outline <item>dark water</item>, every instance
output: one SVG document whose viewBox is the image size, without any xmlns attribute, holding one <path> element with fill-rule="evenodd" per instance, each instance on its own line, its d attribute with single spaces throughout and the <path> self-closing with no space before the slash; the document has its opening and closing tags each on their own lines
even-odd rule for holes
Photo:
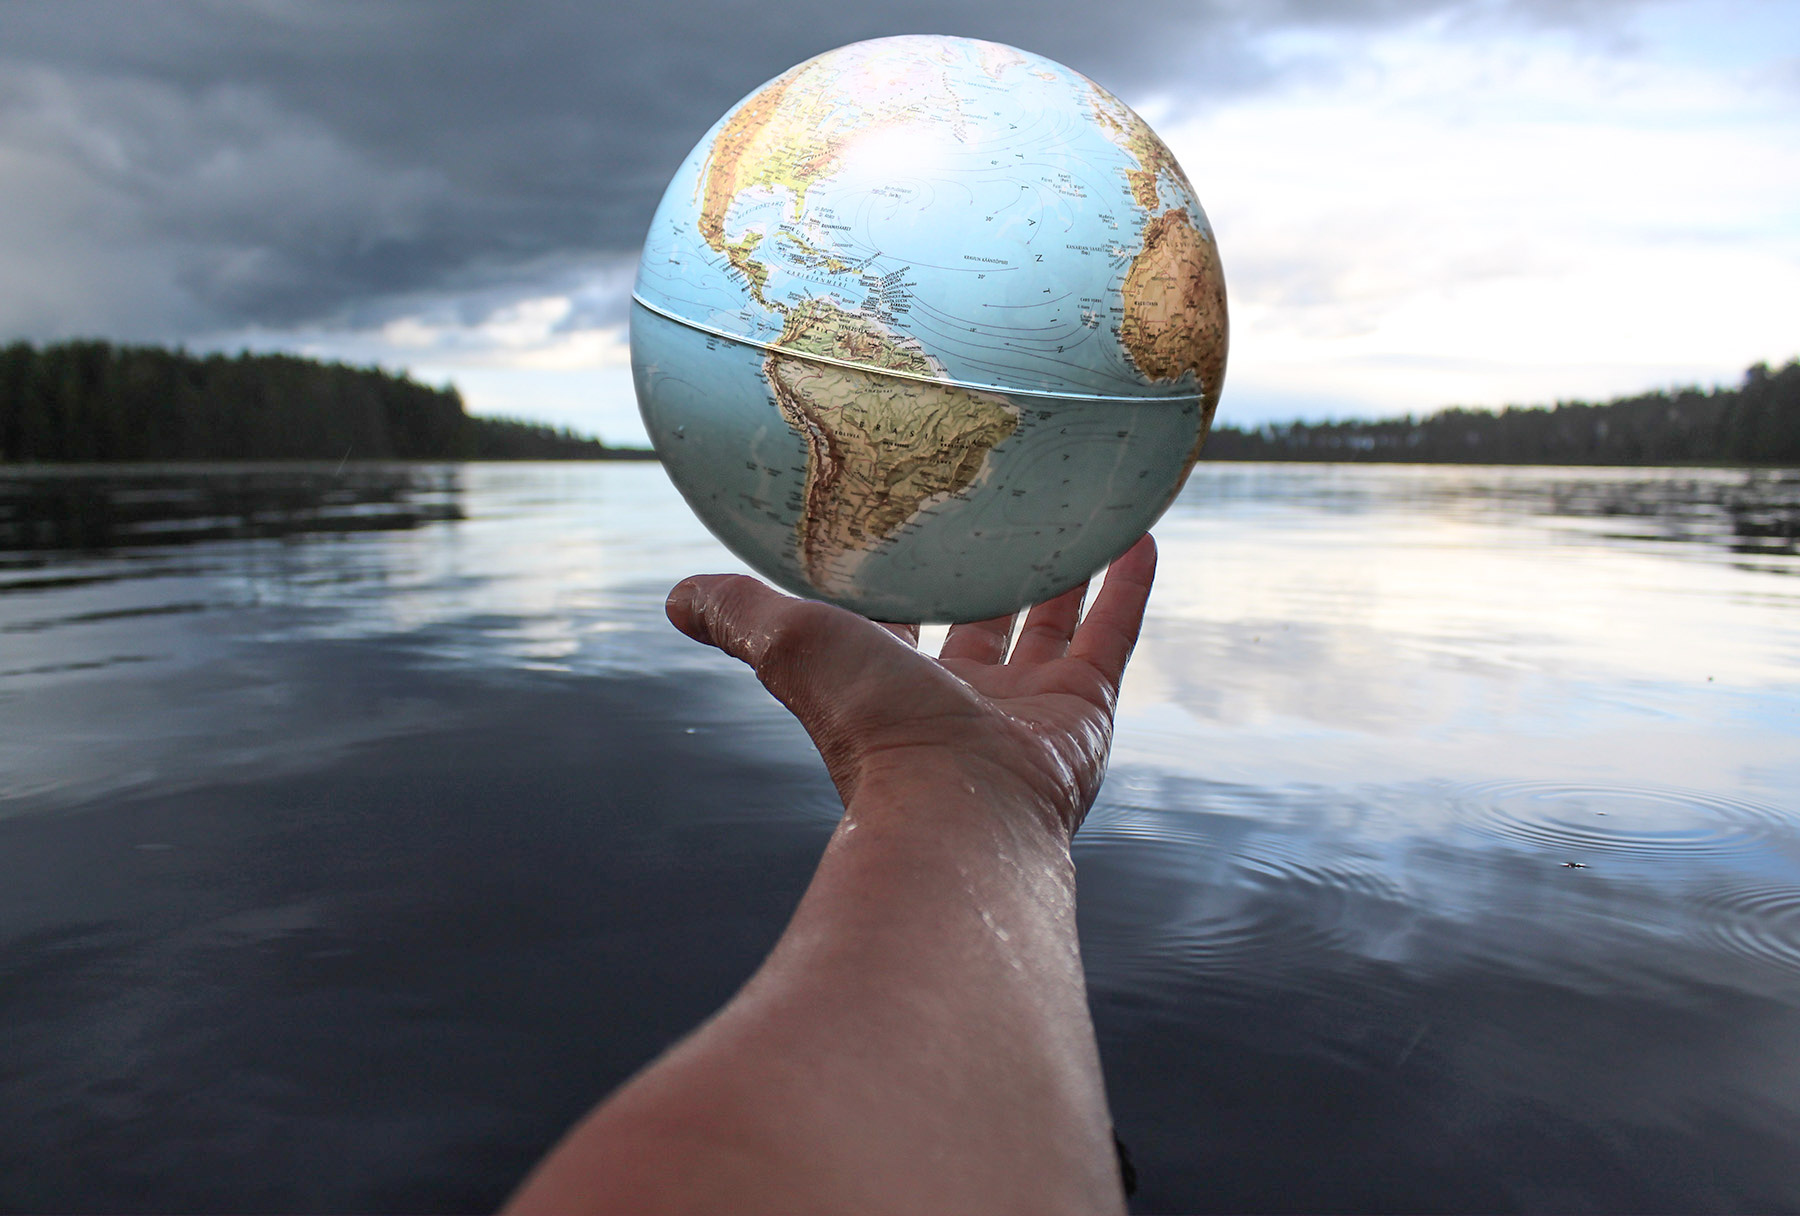
<svg viewBox="0 0 1800 1216">
<path fill-rule="evenodd" d="M 0 473 L 0 1209 L 472 1211 L 493 1207 L 571 1119 L 729 995 L 780 930 L 832 825 L 837 803 L 802 734 L 741 670 L 668 630 L 660 600 L 682 573 L 737 567 L 693 522 L 654 466 L 543 466 Z M 1204 466 L 1162 526 L 1163 575 L 1124 700 L 1112 774 L 1079 844 L 1083 940 L 1115 1117 L 1142 1176 L 1137 1210 L 1800 1211 L 1800 475 L 1738 472 Z"/>
</svg>

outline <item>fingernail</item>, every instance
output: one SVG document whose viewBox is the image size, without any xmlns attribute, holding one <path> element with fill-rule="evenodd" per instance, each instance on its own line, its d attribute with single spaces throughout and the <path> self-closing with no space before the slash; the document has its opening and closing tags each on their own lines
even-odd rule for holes
<svg viewBox="0 0 1800 1216">
<path fill-rule="evenodd" d="M 673 625 L 688 636 L 702 642 L 706 641 L 701 615 L 696 608 L 698 589 L 687 579 L 673 587 L 666 600 L 665 607 L 666 614 Z"/>
</svg>

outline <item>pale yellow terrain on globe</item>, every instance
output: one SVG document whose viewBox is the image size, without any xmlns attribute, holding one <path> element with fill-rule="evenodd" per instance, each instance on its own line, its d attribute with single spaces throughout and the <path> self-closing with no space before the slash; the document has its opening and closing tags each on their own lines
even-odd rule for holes
<svg viewBox="0 0 1800 1216">
<path fill-rule="evenodd" d="M 853 584 L 857 557 L 907 524 L 927 505 L 969 488 L 983 472 L 988 452 L 1016 429 L 1020 410 L 1001 396 L 911 377 L 941 376 L 941 371 L 925 352 L 874 322 L 814 301 L 791 313 L 781 348 L 831 359 L 831 363 L 772 352 L 765 359 L 765 369 L 783 416 L 807 443 L 805 505 L 797 524 L 801 552 L 809 575 L 820 588 L 832 589 Z M 879 373 L 839 365 L 852 362 L 883 370 Z"/>
</svg>

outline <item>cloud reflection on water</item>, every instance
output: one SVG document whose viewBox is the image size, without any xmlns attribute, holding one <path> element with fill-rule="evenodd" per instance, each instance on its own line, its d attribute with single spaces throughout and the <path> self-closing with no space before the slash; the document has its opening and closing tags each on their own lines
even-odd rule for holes
<svg viewBox="0 0 1800 1216">
<path fill-rule="evenodd" d="M 334 470 L 72 471 L 90 505 L 123 485 L 128 512 L 169 511 L 174 525 L 129 529 L 92 548 L 14 548 L 0 564 L 0 975 L 0 1022 L 25 1069 L 0 1111 L 0 1205 L 222 1207 L 490 1207 L 569 1117 L 730 992 L 778 928 L 837 809 L 803 734 L 740 666 L 673 633 L 661 614 L 666 588 L 688 572 L 737 568 L 651 465 Z M 1800 730 L 1800 586 L 1777 543 L 1744 560 L 1740 516 L 1774 537 L 1794 521 L 1791 477 L 1724 470 L 1506 470 L 1203 465 L 1162 525 L 1159 588 L 1124 694 L 1112 772 L 1078 844 L 1083 945 L 1115 1112 L 1155 1209 L 1791 1208 L 1798 1077 L 1783 1052 L 1800 1018 Z M 268 1141 L 226 1160 L 221 1126 Z M 276 507 L 243 489 L 273 478 Z M 323 511 L 295 485 L 340 497 Z"/>
<path fill-rule="evenodd" d="M 1445 771 L 1489 776 L 1639 772 L 1677 785 L 1748 781 L 1769 793 L 1800 784 L 1800 750 L 1793 746 L 1795 689 L 1800 686 L 1800 585 L 1738 564 L 1729 545 L 1695 537 L 1629 544 L 1596 535 L 1559 510 L 1582 475 L 1642 508 L 1659 494 L 1672 514 L 1690 510 L 1696 483 L 1715 493 L 1758 478 L 1737 471 L 1495 470 L 1204 466 L 1158 530 L 1164 553 L 1155 602 L 1122 702 L 1121 757 L 1162 763 L 1193 754 L 1189 740 L 1202 739 L 1235 779 L 1270 781 L 1415 778 Z"/>
</svg>

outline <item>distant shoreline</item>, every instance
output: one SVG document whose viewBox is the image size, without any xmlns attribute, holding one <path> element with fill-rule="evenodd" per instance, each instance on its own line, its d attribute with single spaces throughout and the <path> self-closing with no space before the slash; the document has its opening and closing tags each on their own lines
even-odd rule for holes
<svg viewBox="0 0 1800 1216">
<path fill-rule="evenodd" d="M 614 448 L 566 428 L 516 418 L 471 416 L 454 387 L 435 388 L 377 368 L 320 362 L 288 355 L 194 355 L 183 350 L 82 341 L 42 347 L 20 342 L 0 349 L 0 465 L 32 464 L 182 462 L 532 460 L 641 460 L 653 458 L 642 448 Z"/>
<path fill-rule="evenodd" d="M 24 472 L 68 472 L 152 469 L 174 472 L 214 472 L 232 468 L 261 472 L 315 472 L 320 470 L 479 465 L 629 463 L 661 463 L 660 455 L 648 448 L 609 448 L 606 455 L 535 458 L 351 458 L 345 461 L 311 459 L 245 458 L 90 461 L 0 461 L 0 476 Z M 1691 459 L 1625 462 L 1565 461 L 1413 460 L 1381 457 L 1217 456 L 1204 452 L 1197 464 L 1226 465 L 1287 465 L 1476 468 L 1641 469 L 1692 469 L 1760 471 L 1800 470 L 1800 461 L 1726 461 Z"/>
<path fill-rule="evenodd" d="M 37 470 L 78 472 L 85 470 L 154 469 L 172 471 L 212 471 L 235 467 L 257 471 L 315 471 L 340 467 L 348 469 L 426 467 L 442 465 L 560 463 L 661 463 L 658 454 L 650 448 L 608 447 L 602 455 L 543 457 L 475 457 L 361 458 L 353 456 L 347 459 L 230 457 L 226 458 L 181 458 L 138 460 L 33 461 L 0 459 L 0 473 Z"/>
<path fill-rule="evenodd" d="M 30 461 L 0 460 L 0 475 L 23 472 L 70 472 L 139 469 L 203 472 L 235 468 L 263 472 L 331 470 L 340 467 L 351 469 L 425 467 L 448 465 L 579 464 L 608 463 L 660 463 L 660 458 L 649 449 L 610 449 L 606 456 L 555 457 L 421 458 L 351 458 L 345 461 L 279 458 L 241 458 L 74 461 Z"/>
<path fill-rule="evenodd" d="M 1698 459 L 1674 459 L 1650 461 L 1431 459 L 1409 459 L 1402 457 L 1303 456 L 1219 456 L 1203 452 L 1197 464 L 1228 465 L 1292 465 L 1448 468 L 1527 468 L 1609 470 L 1626 469 L 1677 469 L 1765 471 L 1800 470 L 1800 459 L 1760 461 L 1737 461 Z"/>
<path fill-rule="evenodd" d="M 0 349 L 0 467 L 140 463 L 412 462 L 657 461 L 650 448 L 613 447 L 569 429 L 517 418 L 469 415 L 456 389 L 431 387 L 381 370 L 279 355 L 198 356 L 179 350 L 88 341 L 37 348 L 22 342 Z M 1800 467 L 1800 362 L 1799 358 L 1777 369 L 1757 363 L 1736 388 L 1660 390 L 1598 403 L 1576 401 L 1492 411 L 1453 407 L 1422 417 L 1214 428 L 1200 455 L 1205 461 L 1632 467 Z"/>
<path fill-rule="evenodd" d="M 1595 467 L 1786 467 L 1800 465 L 1800 359 L 1774 370 L 1762 363 L 1749 368 L 1738 388 L 1660 390 L 1598 403 L 1567 401 L 1552 406 L 1510 407 L 1500 411 L 1448 408 L 1426 416 L 1368 421 L 1271 424 L 1249 429 L 1216 425 L 1202 452 L 1203 460 L 1356 463 Z"/>
</svg>

